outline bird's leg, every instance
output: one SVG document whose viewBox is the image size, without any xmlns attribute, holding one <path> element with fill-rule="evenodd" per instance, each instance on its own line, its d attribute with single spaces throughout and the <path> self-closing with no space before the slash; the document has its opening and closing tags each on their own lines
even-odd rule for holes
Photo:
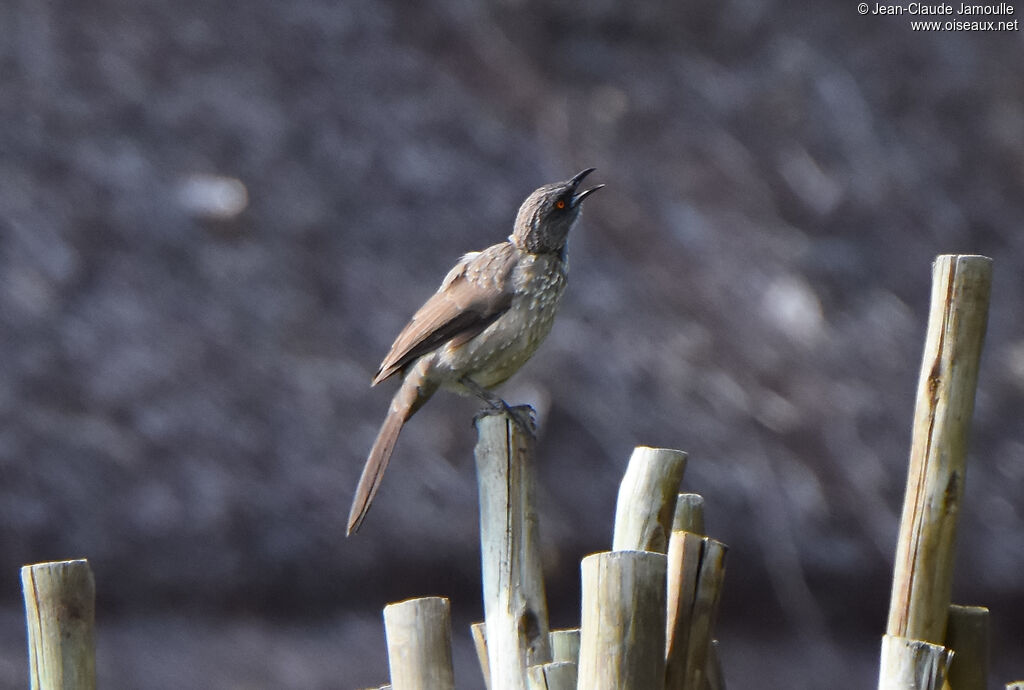
<svg viewBox="0 0 1024 690">
<path fill-rule="evenodd" d="M 510 411 L 511 407 L 501 398 L 488 389 L 480 385 L 468 376 L 463 376 L 459 382 L 474 395 L 485 402 L 496 411 Z"/>
<path fill-rule="evenodd" d="M 479 412 L 476 418 L 493 413 L 507 413 L 520 428 L 531 436 L 535 436 L 536 424 L 534 417 L 535 412 L 531 405 L 511 406 L 500 397 L 488 389 L 480 385 L 468 376 L 463 376 L 460 382 L 464 387 L 487 404 L 492 409 Z"/>
</svg>

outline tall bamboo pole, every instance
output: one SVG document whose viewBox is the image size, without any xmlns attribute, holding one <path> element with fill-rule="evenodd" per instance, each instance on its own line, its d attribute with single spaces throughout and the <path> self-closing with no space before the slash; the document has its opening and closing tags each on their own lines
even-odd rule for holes
<svg viewBox="0 0 1024 690">
<path fill-rule="evenodd" d="M 479 490 L 483 593 L 490 679 L 489 690 L 527 690 L 527 667 L 550 662 L 549 625 L 541 563 L 538 522 L 535 504 L 535 481 L 532 464 L 533 438 L 506 412 L 480 416 L 477 420 L 478 440 L 475 451 Z"/>
<path fill-rule="evenodd" d="M 986 328 L 991 282 L 992 260 L 982 256 L 943 255 L 935 259 L 928 328 L 917 394 L 906 493 L 894 568 L 894 578 L 887 634 L 939 644 L 943 643 L 950 600 L 955 531 L 963 492 L 967 441 L 974 404 L 980 354 Z"/>
</svg>

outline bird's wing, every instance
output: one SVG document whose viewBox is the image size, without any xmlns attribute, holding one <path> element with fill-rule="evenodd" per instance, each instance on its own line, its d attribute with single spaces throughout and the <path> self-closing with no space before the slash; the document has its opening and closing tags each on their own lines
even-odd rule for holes
<svg viewBox="0 0 1024 690">
<path fill-rule="evenodd" d="M 506 241 L 482 251 L 465 255 L 446 277 L 437 292 L 419 309 L 397 337 L 373 381 L 374 385 L 401 371 L 417 358 L 436 349 L 449 341 L 459 345 L 476 336 L 509 308 L 512 296 L 510 274 L 514 263 L 513 246 Z"/>
</svg>

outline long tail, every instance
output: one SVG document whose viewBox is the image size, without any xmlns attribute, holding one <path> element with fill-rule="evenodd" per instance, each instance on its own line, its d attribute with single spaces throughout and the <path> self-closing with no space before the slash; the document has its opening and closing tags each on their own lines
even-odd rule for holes
<svg viewBox="0 0 1024 690">
<path fill-rule="evenodd" d="M 400 388 L 392 399 L 387 416 L 382 425 L 364 466 L 355 494 L 349 516 L 347 531 L 347 537 L 358 531 L 378 490 L 384 473 L 387 467 L 400 432 L 407 420 L 426 402 L 436 389 L 436 385 L 429 384 L 418 366 L 408 373 Z"/>
</svg>

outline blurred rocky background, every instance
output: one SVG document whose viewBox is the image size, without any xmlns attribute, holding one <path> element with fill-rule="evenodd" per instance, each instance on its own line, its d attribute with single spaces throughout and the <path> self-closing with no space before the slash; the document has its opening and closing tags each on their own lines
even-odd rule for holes
<svg viewBox="0 0 1024 690">
<path fill-rule="evenodd" d="M 356 539 L 342 537 L 351 492 L 394 387 L 367 385 L 395 334 L 460 254 L 504 239 L 520 202 L 533 188 L 593 165 L 606 188 L 592 199 L 572 239 L 570 286 L 554 331 L 535 358 L 503 391 L 512 402 L 532 401 L 543 414 L 538 457 L 553 625 L 568 626 L 578 620 L 578 559 L 609 546 L 616 488 L 633 445 L 666 445 L 690 452 L 685 488 L 705 494 L 709 532 L 731 546 L 718 638 L 731 687 L 858 688 L 871 686 L 886 612 L 933 258 L 938 253 L 982 253 L 995 258 L 995 275 L 959 542 L 954 600 L 993 608 L 995 681 L 1024 675 L 1024 434 L 1024 327 L 1024 86 L 1022 33 L 913 32 L 908 17 L 859 16 L 852 0 L 813 3 L 737 0 L 709 3 L 513 0 L 361 3 L 334 1 L 7 0 L 0 5 L 0 681 L 0 687 L 25 687 L 27 674 L 18 566 L 36 561 L 88 556 L 97 576 L 99 680 L 107 688 L 356 688 L 387 679 L 380 608 L 387 602 L 428 593 L 453 599 L 459 687 L 480 688 L 466 626 L 481 616 L 470 400 L 441 395 L 406 427 L 376 506 Z"/>
</svg>

